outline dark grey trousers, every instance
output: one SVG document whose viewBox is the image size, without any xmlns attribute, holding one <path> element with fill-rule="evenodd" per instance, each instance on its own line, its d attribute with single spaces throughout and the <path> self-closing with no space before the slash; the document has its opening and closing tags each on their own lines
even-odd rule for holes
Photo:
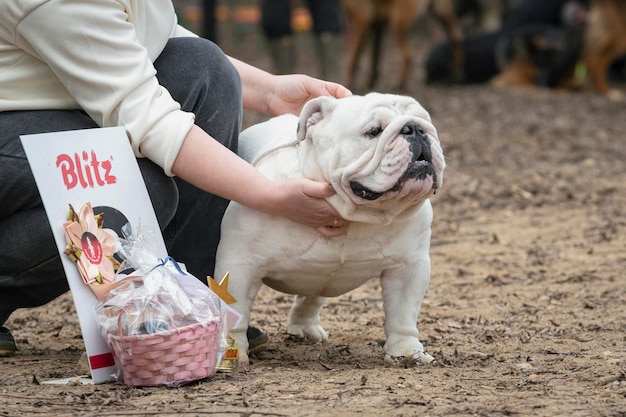
<svg viewBox="0 0 626 417">
<path fill-rule="evenodd" d="M 82 110 L 0 111 L 0 326 L 4 323 L 15 309 L 43 305 L 67 291 L 68 287 L 52 233 L 29 165 L 19 139 L 19 135 L 91 128 L 97 127 L 94 121 Z M 170 40 L 162 53 L 154 63 L 159 81 L 181 105 L 183 109 L 196 114 L 196 123 L 220 142 L 236 152 L 242 113 L 241 82 L 238 73 L 219 48 L 210 41 L 200 38 L 179 38 Z M 166 176 L 161 168 L 143 157 L 138 162 L 163 234 L 169 255 L 183 263 L 192 274 L 205 282 L 207 275 L 213 275 L 216 248 L 219 241 L 221 220 L 228 201 L 205 192 L 179 179 Z"/>
</svg>

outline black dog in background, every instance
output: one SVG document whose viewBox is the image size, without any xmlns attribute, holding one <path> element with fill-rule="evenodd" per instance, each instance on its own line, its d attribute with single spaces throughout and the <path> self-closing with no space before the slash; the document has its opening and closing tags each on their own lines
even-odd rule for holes
<svg viewBox="0 0 626 417">
<path fill-rule="evenodd" d="M 494 32 L 470 34 L 464 37 L 463 46 L 465 57 L 463 83 L 469 84 L 490 82 L 511 64 L 516 74 L 507 76 L 516 78 L 514 83 L 540 85 L 548 87 L 557 87 L 564 78 L 572 76 L 575 67 L 581 56 L 583 43 L 585 16 L 590 1 L 580 0 L 519 0 L 510 7 L 502 18 L 501 28 Z M 453 77 L 450 67 L 451 44 L 445 42 L 437 45 L 430 51 L 426 65 L 427 83 L 458 84 L 458 78 Z"/>
</svg>

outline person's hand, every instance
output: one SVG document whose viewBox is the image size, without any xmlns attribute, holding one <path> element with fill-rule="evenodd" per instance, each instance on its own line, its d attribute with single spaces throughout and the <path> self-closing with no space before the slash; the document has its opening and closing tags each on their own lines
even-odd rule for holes
<svg viewBox="0 0 626 417">
<path fill-rule="evenodd" d="M 301 224 L 314 228 L 323 235 L 329 237 L 339 236 L 346 233 L 349 225 L 325 199 L 334 193 L 330 184 L 304 179 L 292 179 L 277 184 L 283 202 L 276 205 L 277 210 L 276 214 Z M 269 114 L 278 115 L 289 113 L 298 115 L 305 103 L 314 98 L 321 96 L 332 96 L 338 98 L 347 97 L 352 95 L 351 91 L 337 83 L 324 81 L 300 74 L 275 76 L 275 84 L 268 97 L 267 110 Z"/>
<path fill-rule="evenodd" d="M 280 75 L 275 78 L 276 82 L 273 90 L 267 99 L 267 110 L 269 114 L 278 115 L 289 113 L 298 115 L 306 102 L 314 98 L 321 96 L 332 96 L 338 98 L 347 97 L 352 95 L 350 90 L 338 83 L 324 81 L 300 74 L 292 75 Z"/>
<path fill-rule="evenodd" d="M 333 237 L 343 235 L 347 233 L 349 222 L 341 218 L 339 214 L 325 199 L 334 193 L 330 184 L 306 179 L 291 179 L 276 184 L 277 200 L 274 204 L 272 212 L 295 222 L 306 225 L 315 229 L 321 234 L 327 237 Z"/>
</svg>

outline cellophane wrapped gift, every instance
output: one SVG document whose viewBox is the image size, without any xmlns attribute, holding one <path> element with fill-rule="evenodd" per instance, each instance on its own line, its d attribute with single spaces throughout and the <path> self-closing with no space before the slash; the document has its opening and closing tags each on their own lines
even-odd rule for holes
<svg viewBox="0 0 626 417">
<path fill-rule="evenodd" d="M 134 386 L 179 385 L 183 383 L 208 377 L 214 373 L 218 359 L 219 342 L 225 315 L 218 296 L 195 277 L 188 273 L 172 258 L 158 259 L 150 231 L 140 230 L 137 234 L 130 233 L 128 225 L 125 230 L 126 239 L 122 240 L 120 253 L 124 261 L 119 271 L 133 271 L 100 300 L 96 307 L 96 316 L 101 330 L 113 353 L 121 375 L 116 375 L 124 384 Z"/>
</svg>

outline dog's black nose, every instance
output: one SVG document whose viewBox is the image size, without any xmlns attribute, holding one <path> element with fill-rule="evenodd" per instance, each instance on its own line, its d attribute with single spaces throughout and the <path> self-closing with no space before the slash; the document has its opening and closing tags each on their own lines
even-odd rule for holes
<svg viewBox="0 0 626 417">
<path fill-rule="evenodd" d="M 404 136 L 406 140 L 411 142 L 418 139 L 424 139 L 427 137 L 423 128 L 414 122 L 409 122 L 404 125 L 400 131 L 400 134 Z"/>
<path fill-rule="evenodd" d="M 430 141 L 423 127 L 414 122 L 409 122 L 404 125 L 400 131 L 400 133 L 405 140 L 409 143 L 413 157 L 413 161 L 424 160 L 431 162 L 432 157 L 430 149 Z"/>
</svg>

